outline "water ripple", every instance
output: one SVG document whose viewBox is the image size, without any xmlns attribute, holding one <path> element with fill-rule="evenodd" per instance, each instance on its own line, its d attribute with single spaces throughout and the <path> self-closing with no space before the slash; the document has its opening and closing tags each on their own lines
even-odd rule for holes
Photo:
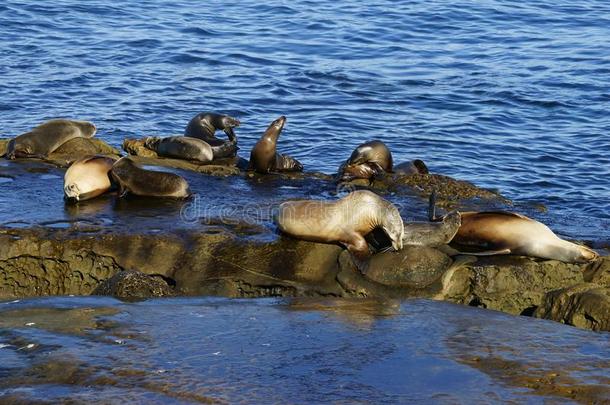
<svg viewBox="0 0 610 405">
<path fill-rule="evenodd" d="M 244 122 L 239 132 L 244 156 L 271 120 L 282 114 L 290 119 L 280 142 L 282 150 L 302 160 L 307 168 L 332 173 L 358 143 L 375 137 L 389 143 L 397 160 L 422 157 L 434 170 L 501 191 L 517 202 L 541 202 L 549 207 L 548 221 L 579 236 L 610 239 L 610 118 L 608 111 L 610 80 L 610 5 L 603 0 L 518 2 L 514 0 L 452 1 L 311 2 L 209 2 L 204 5 L 183 1 L 109 3 L 99 0 L 82 3 L 71 0 L 42 3 L 7 0 L 0 7 L 0 95 L 1 134 L 18 134 L 51 117 L 87 118 L 98 124 L 99 136 L 118 146 L 125 136 L 147 133 L 180 134 L 191 116 L 202 110 L 215 110 L 236 115 Z M 571 224 L 570 218 L 588 218 Z"/>
</svg>

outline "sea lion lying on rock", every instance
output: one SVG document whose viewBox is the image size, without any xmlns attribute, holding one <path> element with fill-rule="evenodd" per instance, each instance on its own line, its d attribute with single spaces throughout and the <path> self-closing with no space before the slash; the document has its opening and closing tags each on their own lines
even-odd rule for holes
<svg viewBox="0 0 610 405">
<path fill-rule="evenodd" d="M 93 123 L 86 121 L 81 121 L 62 119 L 54 119 L 40 124 L 29 132 L 20 135 L 12 139 L 7 146 L 6 155 L 6 159 L 25 158 L 44 158 L 64 144 L 72 139 L 80 137 L 89 138 L 94 136 L 97 129 Z"/>
<path fill-rule="evenodd" d="M 473 247 L 485 250 L 473 252 L 454 251 L 458 253 L 483 256 L 496 255 L 506 255 L 510 254 L 556 260 L 569 263 L 586 263 L 597 259 L 598 254 L 590 248 L 561 239 L 547 226 L 537 221 L 520 214 L 502 211 L 491 211 L 487 212 L 461 212 L 461 225 L 451 243 L 460 247 Z M 430 198 L 429 214 L 430 220 L 435 221 L 434 194 Z"/>
<path fill-rule="evenodd" d="M 144 138 L 144 144 L 147 148 L 156 152 L 158 156 L 188 160 L 206 163 L 212 161 L 214 157 L 214 153 L 212 147 L 206 142 L 197 138 L 178 136 L 161 138 L 159 137 L 148 137 Z"/>
<path fill-rule="evenodd" d="M 489 250 L 477 254 L 511 254 L 557 260 L 570 263 L 585 263 L 596 259 L 599 255 L 587 247 L 561 239 L 549 228 L 545 225 L 528 217 L 512 212 L 495 211 L 490 212 L 461 212 L 462 223 L 452 243 L 462 246 L 475 247 Z"/>
<path fill-rule="evenodd" d="M 64 176 L 64 192 L 66 200 L 74 202 L 87 200 L 98 196 L 111 189 L 112 185 L 109 173 L 116 160 L 114 158 L 103 156 L 94 156 L 81 159 L 74 162 L 67 170 Z"/>
<path fill-rule="evenodd" d="M 128 157 L 123 157 L 114 164 L 110 172 L 113 180 L 119 186 L 120 196 L 131 194 L 139 196 L 185 198 L 190 195 L 189 187 L 187 181 L 179 175 L 171 173 L 143 169 L 137 165 Z"/>
<path fill-rule="evenodd" d="M 344 182 L 360 179 L 372 180 L 376 177 L 381 176 L 387 173 L 394 173 L 402 175 L 421 174 L 428 174 L 429 171 L 425 163 L 419 159 L 402 163 L 394 167 L 392 155 L 388 147 L 382 141 L 374 140 L 359 145 L 352 153 L 346 162 L 341 165 L 338 171 L 338 175 L 339 181 Z"/>
<path fill-rule="evenodd" d="M 225 115 L 207 112 L 203 112 L 198 114 L 190 120 L 185 130 L 184 136 L 201 139 L 210 145 L 213 149 L 215 159 L 235 156 L 238 150 L 237 143 L 237 138 L 233 128 L 240 126 L 240 121 L 232 117 Z M 228 141 L 224 141 L 215 137 L 215 132 L 222 129 L 228 137 Z"/>
<path fill-rule="evenodd" d="M 296 238 L 315 242 L 330 243 L 339 243 L 346 247 L 356 260 L 360 261 L 359 266 L 372 254 L 364 236 L 377 228 L 383 230 L 391 242 L 391 249 L 398 250 L 403 249 L 404 225 L 398 209 L 392 204 L 371 191 L 363 190 L 357 190 L 338 200 L 332 201 L 311 200 L 289 201 L 280 204 L 276 222 L 280 231 Z"/>
</svg>

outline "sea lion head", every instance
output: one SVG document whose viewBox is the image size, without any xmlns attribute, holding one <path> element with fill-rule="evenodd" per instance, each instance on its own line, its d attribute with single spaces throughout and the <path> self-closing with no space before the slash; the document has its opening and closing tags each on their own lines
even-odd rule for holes
<svg viewBox="0 0 610 405">
<path fill-rule="evenodd" d="M 286 118 L 285 116 L 280 116 L 280 117 L 273 121 L 269 126 L 265 132 L 264 136 L 274 136 L 277 140 L 277 138 L 285 126 Z"/>
<path fill-rule="evenodd" d="M 222 115 L 221 117 L 220 115 L 220 120 L 221 127 L 218 129 L 225 129 L 239 127 L 241 122 L 237 119 L 226 115 Z"/>
<path fill-rule="evenodd" d="M 80 198 L 81 193 L 77 184 L 73 183 L 69 184 L 64 185 L 64 198 L 66 202 L 73 203 L 78 202 Z"/>
<path fill-rule="evenodd" d="M 16 140 L 17 139 L 13 138 L 9 142 L 7 146 L 6 154 L 6 158 L 12 160 L 16 158 L 21 157 L 30 156 L 34 154 L 34 147 L 31 143 L 29 139 L 21 139 L 18 144 Z"/>
<path fill-rule="evenodd" d="M 80 121 L 72 120 L 71 122 L 78 127 L 82 133 L 84 137 L 89 138 L 93 137 L 96 134 L 97 130 L 96 126 L 92 122 L 86 121 Z"/>
<path fill-rule="evenodd" d="M 399 211 L 394 205 L 386 201 L 385 202 L 384 207 L 378 207 L 379 211 L 377 214 L 381 219 L 381 227 L 391 241 L 392 247 L 396 252 L 403 248 L 404 228 L 404 224 Z"/>
<path fill-rule="evenodd" d="M 227 115 L 212 113 L 200 113 L 192 120 L 197 122 L 204 127 L 211 127 L 215 130 L 225 130 L 240 126 L 240 122 L 238 119 L 231 117 Z"/>
<path fill-rule="evenodd" d="M 585 246 L 580 245 L 576 245 L 577 247 L 576 249 L 571 251 L 569 255 L 571 257 L 565 257 L 565 261 L 569 262 L 578 263 L 585 263 L 590 262 L 598 258 L 600 256 L 596 252 L 589 248 Z"/>
<path fill-rule="evenodd" d="M 368 179 L 370 180 L 384 172 L 383 168 L 375 162 L 371 162 L 360 164 L 353 164 L 346 162 L 340 167 L 339 171 L 340 181 L 351 181 L 357 179 Z"/>
</svg>

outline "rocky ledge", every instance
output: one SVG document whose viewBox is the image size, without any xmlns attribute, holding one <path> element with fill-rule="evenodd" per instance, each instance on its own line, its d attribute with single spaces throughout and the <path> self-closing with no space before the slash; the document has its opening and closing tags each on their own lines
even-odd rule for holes
<svg viewBox="0 0 610 405">
<path fill-rule="evenodd" d="M 594 330 L 610 330 L 610 257 L 602 257 L 590 264 L 580 265 L 518 257 L 502 256 L 479 258 L 463 255 L 450 257 L 440 249 L 421 247 L 407 247 L 401 251 L 375 254 L 365 276 L 357 270 L 348 254 L 339 246 L 307 242 L 281 237 L 265 241 L 250 238 L 254 230 L 244 226 L 206 225 L 203 229 L 163 235 L 120 234 L 91 229 L 2 229 L 0 236 L 0 300 L 28 296 L 106 294 L 128 299 L 172 295 L 215 295 L 231 297 L 309 296 L 358 297 L 426 297 L 523 315 L 532 315 Z"/>
<path fill-rule="evenodd" d="M 231 297 L 309 296 L 360 297 L 427 297 L 517 314 L 540 317 L 595 330 L 610 330 L 610 257 L 602 257 L 590 264 L 580 265 L 511 256 L 479 257 L 461 255 L 450 257 L 443 248 L 405 247 L 402 251 L 375 254 L 365 276 L 356 268 L 349 255 L 339 246 L 300 241 L 274 234 L 271 223 L 270 210 L 284 199 L 336 194 L 337 187 L 332 176 L 316 173 L 299 173 L 265 176 L 244 172 L 246 161 L 238 158 L 199 164 L 171 159 L 161 159 L 141 148 L 139 141 L 128 141 L 123 147 L 142 165 L 163 166 L 186 177 L 193 191 L 204 200 L 210 210 L 192 209 L 198 213 L 184 222 L 185 204 L 197 209 L 198 199 L 185 203 L 119 199 L 110 195 L 76 206 L 64 206 L 61 190 L 62 168 L 81 156 L 95 154 L 120 155 L 119 151 L 96 139 L 76 139 L 63 146 L 44 161 L 5 162 L 0 168 L 0 177 L 4 178 L 4 212 L 0 214 L 0 300 L 29 296 L 106 294 L 128 299 L 176 295 L 218 295 Z M 408 220 L 425 219 L 426 198 L 431 190 L 437 190 L 440 206 L 464 209 L 487 209 L 504 208 L 511 203 L 497 193 L 442 175 L 429 174 L 408 176 L 388 176 L 366 184 L 354 182 L 344 187 L 370 186 L 401 207 L 401 212 Z M 0 155 L 7 142 L 0 140 Z M 254 207 L 256 219 L 249 214 Z"/>
</svg>

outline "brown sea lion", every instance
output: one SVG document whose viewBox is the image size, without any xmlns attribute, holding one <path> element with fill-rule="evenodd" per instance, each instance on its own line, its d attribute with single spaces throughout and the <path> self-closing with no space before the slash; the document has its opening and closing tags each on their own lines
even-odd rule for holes
<svg viewBox="0 0 610 405">
<path fill-rule="evenodd" d="M 240 126 L 240 121 L 232 117 L 225 115 L 207 112 L 203 112 L 198 114 L 189 121 L 184 134 L 187 137 L 191 137 L 200 139 L 204 141 L 214 148 L 214 158 L 218 159 L 228 157 L 234 157 L 239 149 L 237 146 L 237 138 L 233 128 Z M 215 137 L 215 132 L 222 129 L 228 137 L 228 141 L 224 141 Z"/>
<path fill-rule="evenodd" d="M 128 157 L 123 157 L 114 164 L 110 172 L 113 180 L 118 185 L 121 197 L 128 194 L 151 197 L 164 197 L 185 198 L 190 195 L 189 187 L 187 181 L 180 176 L 172 173 L 163 172 L 143 169 L 137 165 Z"/>
<path fill-rule="evenodd" d="M 415 160 L 404 162 L 398 165 L 394 165 L 394 173 L 401 175 L 424 174 L 429 174 L 428 168 L 424 162 L 419 159 L 415 159 Z"/>
<path fill-rule="evenodd" d="M 452 243 L 466 247 L 475 247 L 487 250 L 479 253 L 484 255 L 499 254 L 511 254 L 557 260 L 570 263 L 584 263 L 594 260 L 598 257 L 597 253 L 587 247 L 561 239 L 549 228 L 545 225 L 528 217 L 513 212 L 492 211 L 488 212 L 461 212 L 462 223 Z"/>
<path fill-rule="evenodd" d="M 388 147 L 382 142 L 378 140 L 374 140 L 359 145 L 352 153 L 348 160 L 341 165 L 338 172 L 339 177 L 341 181 L 350 181 L 356 179 L 372 179 L 376 176 L 386 173 L 391 173 L 393 169 L 392 155 Z"/>
<path fill-rule="evenodd" d="M 203 140 L 197 138 L 178 136 L 161 138 L 159 137 L 148 137 L 144 138 L 144 144 L 147 148 L 156 152 L 160 156 L 201 162 L 206 163 L 213 160 L 214 154 L 211 146 Z"/>
<path fill-rule="evenodd" d="M 64 193 L 66 200 L 74 202 L 87 200 L 98 196 L 111 189 L 112 185 L 109 172 L 117 159 L 105 156 L 93 156 L 80 159 L 74 162 L 67 170 L 64 176 Z"/>
<path fill-rule="evenodd" d="M 403 247 L 404 227 L 402 219 L 398 210 L 394 205 L 368 190 L 357 190 L 338 200 L 332 201 L 310 200 L 290 201 L 280 204 L 276 222 L 280 231 L 296 238 L 310 241 L 326 243 L 341 243 L 356 259 L 361 261 L 367 259 L 371 253 L 368 245 L 365 236 L 375 229 L 382 229 L 391 241 L 391 248 L 398 251 Z"/>
<path fill-rule="evenodd" d="M 284 127 L 286 120 L 286 116 L 282 116 L 272 122 L 258 142 L 256 143 L 251 152 L 250 161 L 248 170 L 253 170 L 259 173 L 298 171 L 303 171 L 303 165 L 295 159 L 289 156 L 278 154 L 276 150 L 277 141 Z"/>
<path fill-rule="evenodd" d="M 29 132 L 20 135 L 12 139 L 7 146 L 6 159 L 25 158 L 44 158 L 68 141 L 75 138 L 81 137 L 90 138 L 94 136 L 96 132 L 96 128 L 93 123 L 86 121 L 81 121 L 62 119 L 54 119 L 40 124 Z"/>
</svg>

